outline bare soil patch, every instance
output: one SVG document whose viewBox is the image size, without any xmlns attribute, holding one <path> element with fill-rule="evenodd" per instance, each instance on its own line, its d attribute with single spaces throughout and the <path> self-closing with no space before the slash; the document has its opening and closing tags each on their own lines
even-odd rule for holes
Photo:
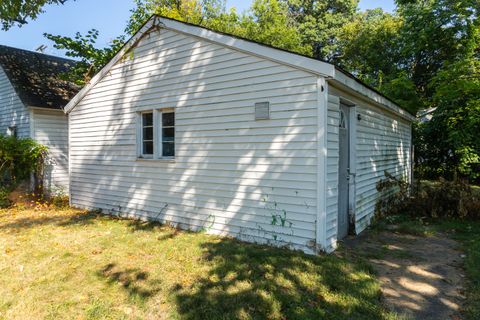
<svg viewBox="0 0 480 320">
<path fill-rule="evenodd" d="M 459 249 L 459 244 L 455 241 L 442 234 L 424 237 L 387 231 L 369 232 L 354 238 L 345 239 L 345 249 L 366 258 L 374 267 L 378 274 L 385 303 L 388 308 L 397 313 L 411 319 L 433 319 L 437 320 L 448 319 L 462 319 L 461 311 L 465 298 L 463 264 L 464 255 Z"/>
</svg>

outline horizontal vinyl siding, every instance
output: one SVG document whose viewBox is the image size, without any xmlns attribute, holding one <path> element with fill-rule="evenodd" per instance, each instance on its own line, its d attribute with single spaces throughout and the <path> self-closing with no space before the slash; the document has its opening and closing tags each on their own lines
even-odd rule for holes
<svg viewBox="0 0 480 320">
<path fill-rule="evenodd" d="M 332 249 L 336 247 L 337 235 L 338 203 L 338 175 L 339 153 L 339 121 L 340 115 L 339 111 L 340 101 L 338 97 L 330 94 L 328 98 L 328 139 L 327 176 L 327 242 Z"/>
<path fill-rule="evenodd" d="M 411 149 L 411 124 L 392 114 L 383 111 L 374 106 L 364 104 L 357 106 L 357 114 L 360 114 L 362 120 L 357 123 L 357 145 L 356 149 L 357 157 L 356 165 L 357 169 L 356 180 L 356 231 L 361 232 L 367 227 L 374 214 L 375 209 L 375 205 L 380 195 L 376 189 L 376 185 L 378 181 L 385 178 L 385 171 L 399 178 L 409 179 L 411 167 L 410 151 Z"/>
<path fill-rule="evenodd" d="M 44 182 L 46 192 L 56 194 L 68 194 L 68 186 L 69 182 L 68 171 L 68 119 L 64 112 L 43 110 L 36 110 L 32 113 L 34 118 L 32 127 L 33 131 L 32 135 L 36 141 L 48 147 L 48 156 L 45 169 Z"/>
<path fill-rule="evenodd" d="M 355 174 L 354 178 L 355 184 L 355 232 L 360 234 L 368 225 L 375 212 L 375 205 L 380 195 L 376 188 L 377 181 L 385 178 L 384 172 L 387 171 L 394 176 L 409 179 L 411 168 L 411 124 L 391 112 L 383 110 L 363 99 L 356 98 L 336 87 L 330 86 L 331 98 L 329 120 L 333 125 L 329 130 L 329 136 L 332 141 L 329 145 L 329 158 L 333 167 L 329 170 L 329 176 L 337 181 L 331 183 L 338 187 L 338 145 L 339 103 L 341 97 L 354 105 L 356 114 L 355 151 Z M 331 219 L 337 219 L 338 195 L 335 188 L 331 195 L 332 210 Z M 359 114 L 362 120 L 356 120 Z"/>
<path fill-rule="evenodd" d="M 284 245 L 309 251 L 315 238 L 316 204 L 316 139 L 317 77 L 308 73 L 239 52 L 192 37 L 162 29 L 142 39 L 132 53 L 112 68 L 111 72 L 93 88 L 70 115 L 71 204 L 79 207 L 100 208 L 107 212 L 145 218 L 156 218 L 174 225 L 195 230 L 204 229 L 211 233 L 235 236 L 243 240 Z M 176 114 L 176 158 L 174 162 L 138 160 L 136 153 L 136 112 L 153 108 L 165 108 L 174 107 Z M 254 103 L 270 101 L 270 120 L 254 121 Z M 283 225 L 280 221 L 285 215 L 286 221 Z"/>
<path fill-rule="evenodd" d="M 29 112 L 20 99 L 14 89 L 11 83 L 7 77 L 3 69 L 0 66 L 0 134 L 6 135 L 8 127 L 16 126 L 18 137 L 30 137 L 29 116 Z"/>
</svg>

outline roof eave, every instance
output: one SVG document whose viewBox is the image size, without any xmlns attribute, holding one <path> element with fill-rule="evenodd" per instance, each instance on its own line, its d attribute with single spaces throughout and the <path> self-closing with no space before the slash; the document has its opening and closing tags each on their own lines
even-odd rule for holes
<svg viewBox="0 0 480 320">
<path fill-rule="evenodd" d="M 336 83 L 346 88 L 353 93 L 362 97 L 370 100 L 381 107 L 394 113 L 410 121 L 415 121 L 415 117 L 375 90 L 366 85 L 351 75 L 330 63 L 322 61 L 240 38 L 230 35 L 214 31 L 198 26 L 154 15 L 137 32 L 102 70 L 94 76 L 88 84 L 66 105 L 64 109 L 66 113 L 70 113 L 75 107 L 86 95 L 109 71 L 149 30 L 157 27 L 182 33 L 225 46 L 237 51 L 239 51 L 308 72 L 320 76 L 325 77 L 328 81 Z"/>
<path fill-rule="evenodd" d="M 412 115 L 408 112 L 386 97 L 375 90 L 362 83 L 357 79 L 351 76 L 339 68 L 334 68 L 336 69 L 335 76 L 326 80 L 330 82 L 338 85 L 350 92 L 353 95 L 371 101 L 376 105 L 381 108 L 397 115 L 406 120 L 412 122 L 416 121 L 416 117 Z"/>
</svg>

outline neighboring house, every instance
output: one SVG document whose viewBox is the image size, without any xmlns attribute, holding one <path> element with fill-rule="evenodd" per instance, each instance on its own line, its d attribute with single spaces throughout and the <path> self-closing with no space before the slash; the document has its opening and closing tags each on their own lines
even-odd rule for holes
<svg viewBox="0 0 480 320">
<path fill-rule="evenodd" d="M 68 119 L 62 109 L 78 91 L 78 87 L 58 78 L 60 74 L 67 72 L 74 62 L 73 61 L 38 53 L 0 45 L 0 135 L 14 135 L 18 137 L 30 137 L 49 148 L 49 152 L 46 164 L 44 180 L 46 192 L 68 192 Z"/>
<path fill-rule="evenodd" d="M 159 220 L 179 227 L 235 237 L 248 241 L 283 245 L 309 252 L 333 251 L 338 241 L 349 233 L 356 234 L 365 229 L 372 218 L 378 194 L 376 184 L 384 175 L 384 171 L 409 179 L 411 167 L 411 124 L 414 118 L 385 97 L 331 64 L 166 18 L 152 17 L 115 57 L 65 108 L 70 118 L 70 197 L 72 205 L 85 208 L 98 208 L 107 213 Z"/>
</svg>

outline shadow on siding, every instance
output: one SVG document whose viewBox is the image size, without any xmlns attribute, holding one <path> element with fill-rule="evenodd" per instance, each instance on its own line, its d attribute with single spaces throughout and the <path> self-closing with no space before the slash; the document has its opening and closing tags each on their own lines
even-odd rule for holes
<svg viewBox="0 0 480 320">
<path fill-rule="evenodd" d="M 106 112 L 107 120 L 85 119 L 85 116 L 94 118 L 96 111 L 82 113 L 83 107 L 91 108 L 88 101 L 72 113 L 72 118 L 81 113 L 79 121 L 73 121 L 73 137 L 83 144 L 72 144 L 72 198 L 74 204 L 92 208 L 100 208 L 109 213 L 147 218 L 156 217 L 161 221 L 186 229 L 208 231 L 212 233 L 234 235 L 241 239 L 304 248 L 314 239 L 316 177 L 314 169 L 316 151 L 312 150 L 316 133 L 312 131 L 312 126 L 301 125 L 312 121 L 311 110 L 305 111 L 305 102 L 293 103 L 279 112 L 275 112 L 276 104 L 272 103 L 272 121 L 279 120 L 283 123 L 272 129 L 271 122 L 258 123 L 254 121 L 254 102 L 279 98 L 274 94 L 279 88 L 265 90 L 258 99 L 248 95 L 232 98 L 231 103 L 240 103 L 247 113 L 239 113 L 230 107 L 231 114 L 224 114 L 214 121 L 208 116 L 197 116 L 192 126 L 182 112 L 200 108 L 199 114 L 212 112 L 218 109 L 217 104 L 225 104 L 224 89 L 211 89 L 212 74 L 208 73 L 208 67 L 215 55 L 213 51 L 204 52 L 199 60 L 200 46 L 193 49 L 191 54 L 180 69 L 184 82 L 176 83 L 175 94 L 158 85 L 158 81 L 179 72 L 171 61 L 166 61 L 150 72 L 137 93 L 133 94 L 131 87 L 142 70 L 134 70 L 137 53 L 121 61 L 116 78 L 120 84 L 115 90 L 100 93 L 97 110 Z M 148 105 L 152 108 L 175 107 L 177 111 L 177 155 L 175 164 L 136 162 L 135 129 L 135 112 Z M 299 87 L 294 78 L 282 81 L 283 94 L 305 99 L 310 93 L 316 100 L 316 93 L 309 86 Z M 158 51 L 160 44 L 147 52 L 150 56 L 147 61 L 153 63 L 177 51 L 176 47 Z M 253 79 L 244 89 L 251 95 L 259 95 L 256 86 L 268 84 L 266 76 Z M 226 137 L 231 141 L 246 136 L 241 148 L 234 142 L 226 143 L 220 141 Z M 254 138 L 263 132 L 265 141 L 260 145 Z M 83 139 L 83 133 L 97 132 L 102 132 Z M 252 119 L 238 121 L 236 117 L 247 116 Z M 149 41 L 157 34 L 152 34 L 141 41 Z M 197 139 L 201 140 L 202 144 L 188 145 Z M 266 128 L 277 132 L 265 135 Z M 202 95 L 213 93 L 208 99 Z M 290 117 L 285 117 L 284 112 L 291 113 Z M 229 69 L 224 69 L 224 74 L 229 74 Z M 192 69 L 191 64 L 200 64 Z M 223 112 L 229 107 L 223 105 Z"/>
</svg>

